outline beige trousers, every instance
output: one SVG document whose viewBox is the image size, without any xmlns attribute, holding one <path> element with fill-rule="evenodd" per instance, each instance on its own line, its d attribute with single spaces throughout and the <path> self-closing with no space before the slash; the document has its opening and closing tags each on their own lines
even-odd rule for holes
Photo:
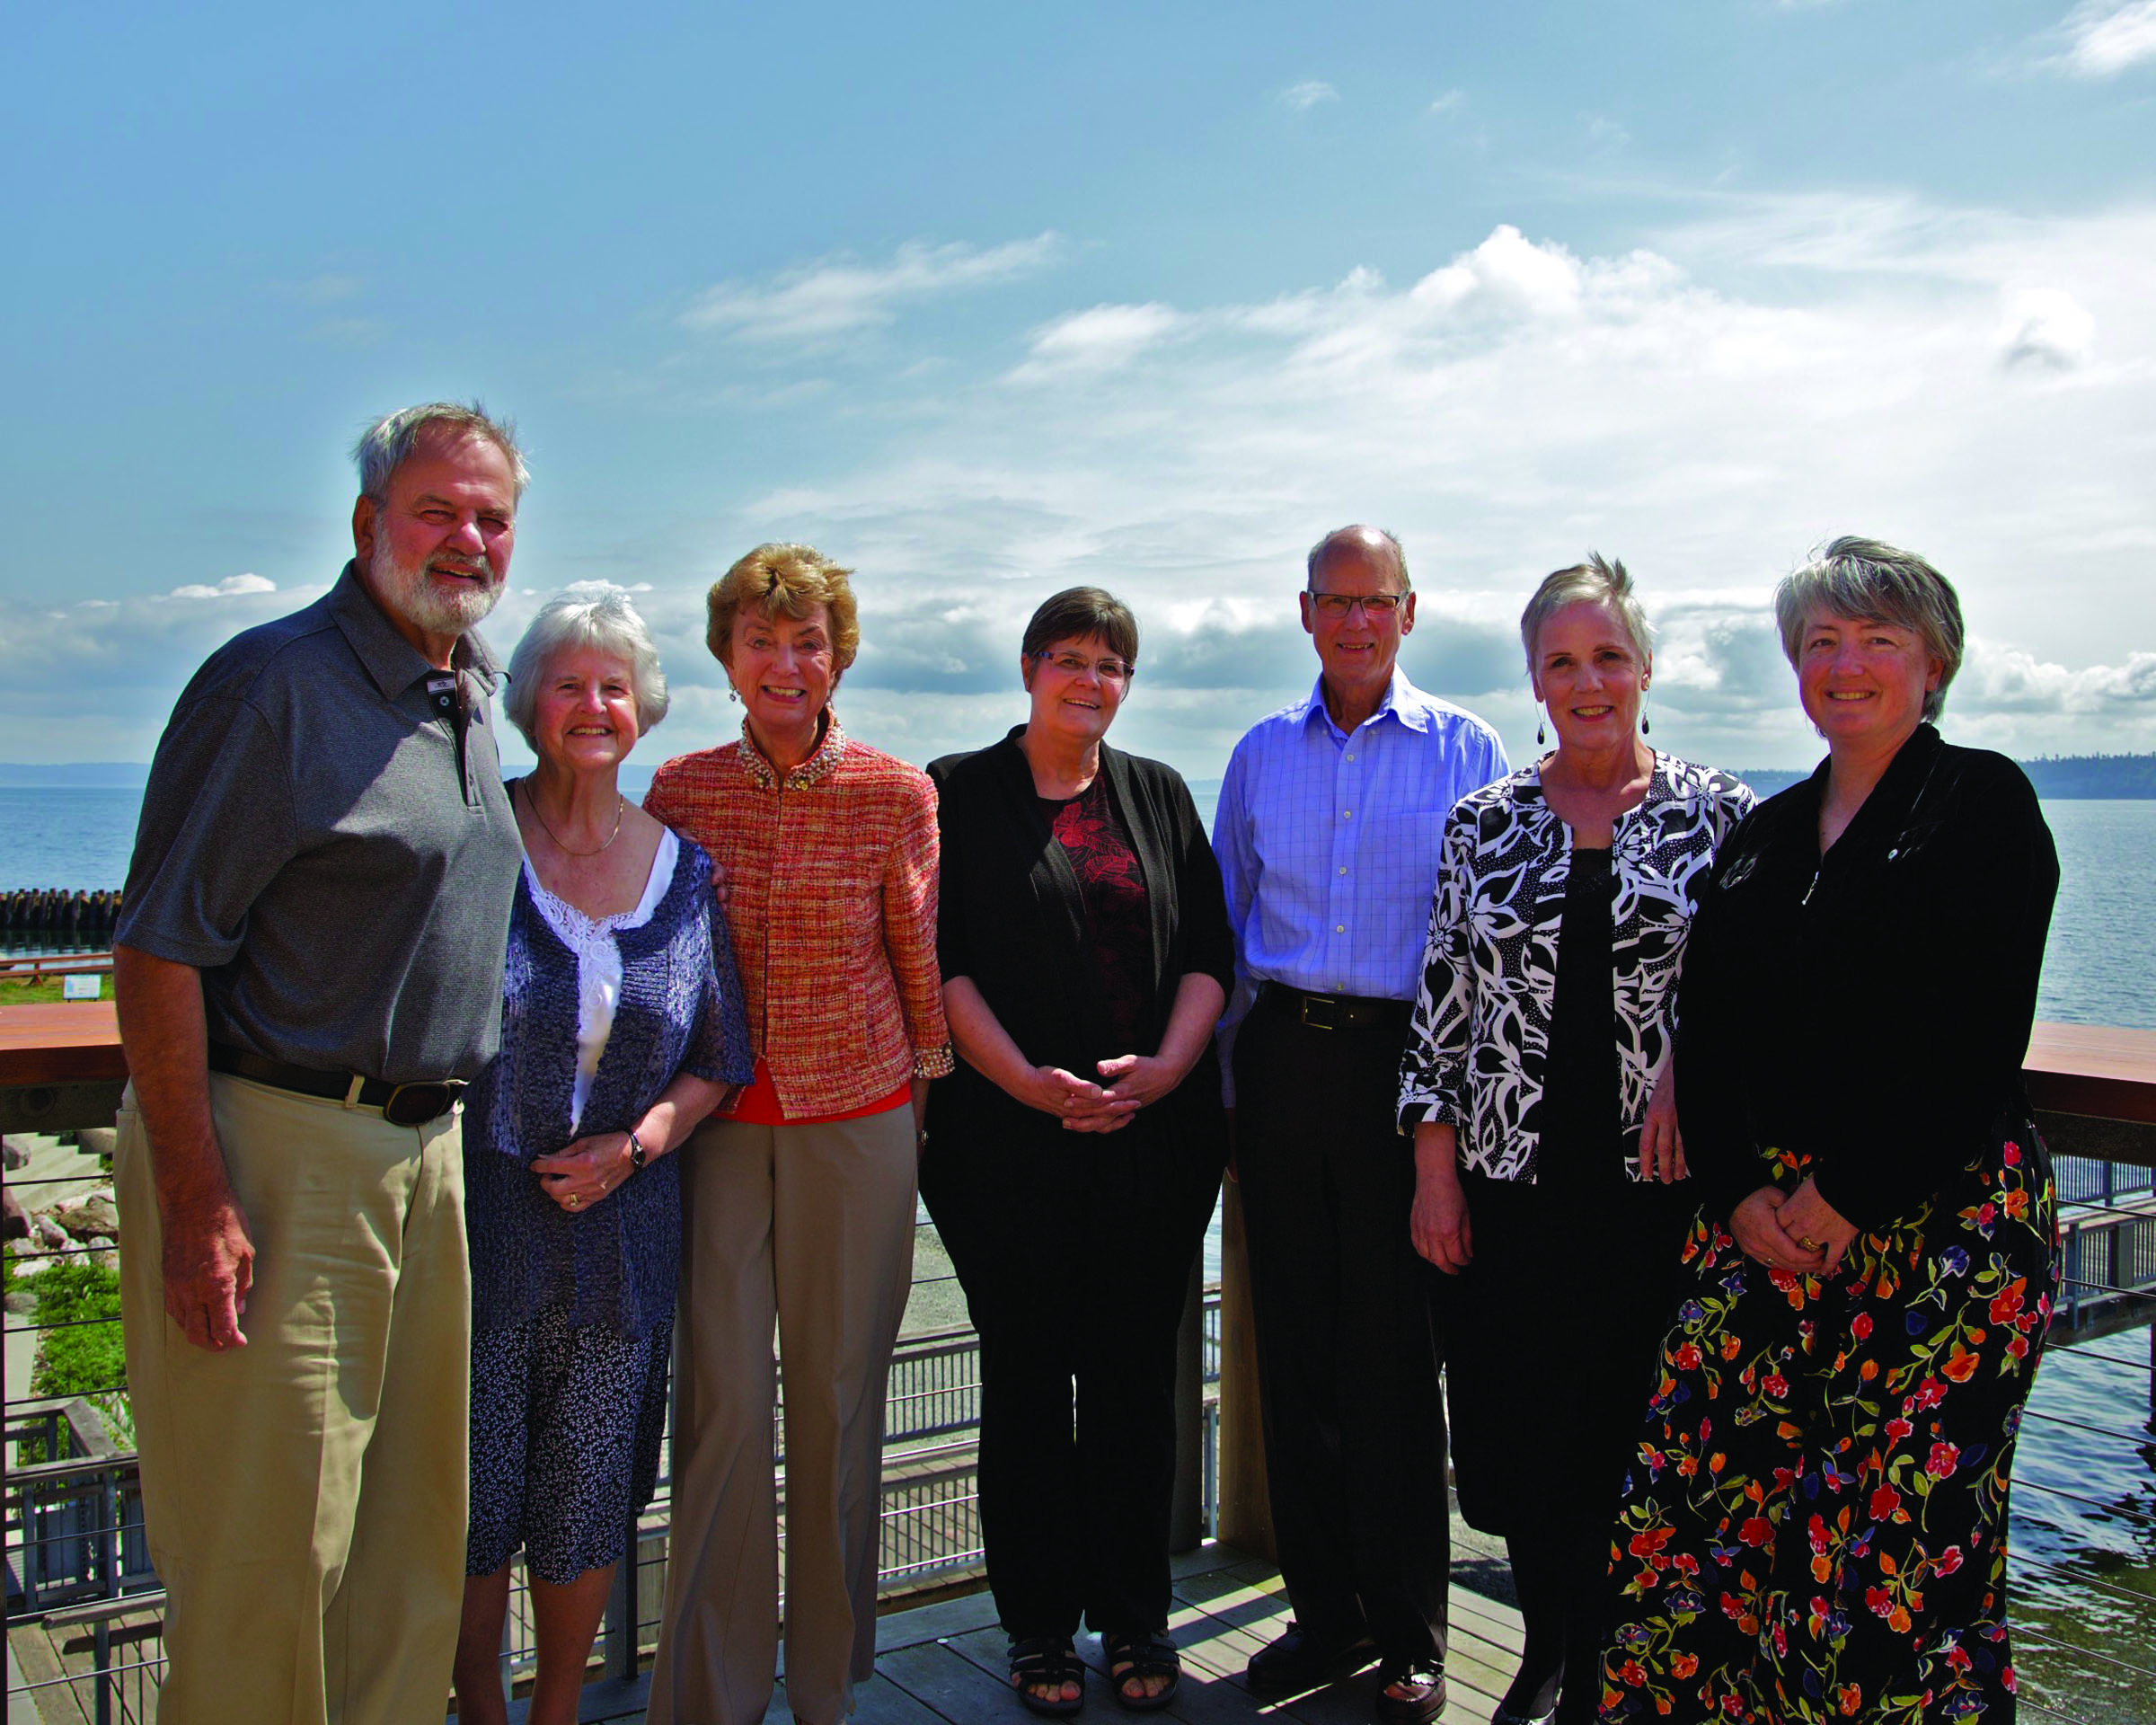
<svg viewBox="0 0 2156 1725">
<path fill-rule="evenodd" d="M 851 1711 L 853 1685 L 873 1675 L 884 1406 L 888 1365 L 911 1282 L 916 1162 L 912 1110 L 904 1107 L 848 1122 L 769 1127 L 716 1120 L 702 1127 L 683 1159 L 685 1216 L 676 1339 L 672 1520 L 666 1606 L 649 1698 L 650 1725 L 755 1725 L 770 1703 L 778 1651 L 778 1570 L 771 1428 L 776 1384 L 772 1342 L 776 1320 L 785 1378 L 787 1700 L 800 1725 L 835 1725 Z"/>
<path fill-rule="evenodd" d="M 248 1345 L 219 1355 L 194 1347 L 163 1312 L 160 1231 L 148 1145 L 130 1090 L 122 1103 L 116 1155 L 126 1349 L 151 1553 L 169 1597 L 164 1639 L 169 1665 L 157 1705 L 161 1725 L 437 1725 L 444 1717 L 464 1588 L 470 1303 L 458 1115 L 416 1128 L 390 1127 L 376 1110 L 349 1109 L 222 1075 L 210 1076 L 212 1110 L 230 1176 L 258 1253 L 242 1327 Z"/>
</svg>

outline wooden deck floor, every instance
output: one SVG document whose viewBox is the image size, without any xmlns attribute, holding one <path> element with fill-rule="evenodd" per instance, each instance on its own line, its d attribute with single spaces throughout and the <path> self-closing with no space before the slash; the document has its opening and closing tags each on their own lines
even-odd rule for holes
<svg viewBox="0 0 2156 1725">
<path fill-rule="evenodd" d="M 1339 1683 L 1294 1696 L 1260 1700 L 1243 1688 L 1240 1676 L 1250 1656 L 1286 1628 L 1289 1611 L 1276 1570 L 1230 1548 L 1212 1544 L 1176 1559 L 1172 1628 L 1187 1671 L 1175 1703 L 1160 1716 L 1188 1725 L 1217 1725 L 1260 1719 L 1317 1725 L 1369 1725 L 1376 1686 L 1375 1668 Z M 857 1692 L 856 1725 L 1014 1725 L 1026 1719 L 1005 1678 L 1005 1644 L 988 1594 L 981 1592 L 886 1615 L 879 1621 L 879 1673 Z M 1511 1607 L 1454 1586 L 1448 1706 L 1442 1725 L 1483 1725 L 1516 1665 L 1521 1623 Z M 15 1632 L 13 1640 L 28 1681 L 86 1672 L 91 1665 L 89 1632 Z M 593 1682 L 584 1694 L 583 1721 L 642 1721 L 647 1678 L 632 1683 Z M 41 1725 L 87 1724 L 95 1716 L 93 1687 L 87 1682 L 33 1690 Z M 1085 1716 L 1100 1721 L 1119 1717 L 1097 1637 L 1080 1638 L 1079 1653 L 1090 1668 Z M 793 1725 L 782 1683 L 768 1717 L 773 1725 Z M 120 1661 L 141 1657 L 122 1632 Z M 116 1719 L 137 1713 L 130 1703 L 115 1709 Z"/>
<path fill-rule="evenodd" d="M 1291 1697 L 1261 1699 L 1244 1689 L 1241 1675 L 1249 1657 L 1284 1630 L 1290 1615 L 1277 1570 L 1227 1547 L 1212 1544 L 1177 1559 L 1171 1626 L 1187 1673 L 1174 1704 L 1159 1717 L 1195 1725 L 1216 1725 L 1262 1719 L 1319 1725 L 1369 1725 L 1377 1685 L 1374 1668 L 1332 1685 Z M 879 1623 L 878 1675 L 856 1691 L 855 1725 L 1011 1725 L 1029 1718 L 1012 1695 L 1005 1676 L 1005 1643 L 989 1596 L 984 1592 L 885 1616 Z M 1452 1643 L 1448 1667 L 1449 1701 L 1442 1725 L 1485 1725 L 1517 1661 L 1521 1630 L 1516 1611 L 1454 1585 L 1451 1597 Z M 1085 1634 L 1077 1646 L 1090 1669 L 1084 1716 L 1099 1721 L 1124 1716 L 1114 1702 L 1099 1640 Z M 588 1698 L 584 1719 L 641 1721 L 641 1695 L 622 1694 L 618 1712 L 596 1693 Z M 792 1725 L 782 1683 L 768 1717 L 772 1725 Z"/>
</svg>

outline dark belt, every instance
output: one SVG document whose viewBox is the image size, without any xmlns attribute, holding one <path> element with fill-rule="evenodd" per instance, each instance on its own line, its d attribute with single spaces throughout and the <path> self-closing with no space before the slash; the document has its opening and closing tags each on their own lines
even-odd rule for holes
<svg viewBox="0 0 2156 1725">
<path fill-rule="evenodd" d="M 1396 1034 L 1405 1032 L 1413 1011 L 1411 1003 L 1387 998 L 1310 993 L 1268 979 L 1260 984 L 1257 1001 L 1260 1006 L 1293 1016 L 1305 1028 L 1328 1031 L 1346 1029 L 1383 1031 Z"/>
<path fill-rule="evenodd" d="M 393 1084 L 386 1081 L 295 1066 L 214 1041 L 208 1048 L 208 1069 L 307 1096 L 381 1110 L 384 1121 L 399 1127 L 418 1127 L 450 1112 L 466 1087 L 465 1081 L 448 1080 Z"/>
</svg>

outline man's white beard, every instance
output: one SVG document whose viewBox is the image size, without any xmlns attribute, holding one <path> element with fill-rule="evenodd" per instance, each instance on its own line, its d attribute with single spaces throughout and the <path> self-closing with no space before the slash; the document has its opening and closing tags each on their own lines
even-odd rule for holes
<svg viewBox="0 0 2156 1725">
<path fill-rule="evenodd" d="M 449 588 L 438 587 L 427 573 L 430 557 L 411 565 L 395 562 L 385 536 L 377 544 L 370 562 L 369 576 L 384 603 L 420 630 L 432 634 L 457 636 L 474 626 L 493 609 L 506 583 L 496 578 L 490 567 L 481 559 L 476 565 L 485 570 L 485 585 Z"/>
</svg>

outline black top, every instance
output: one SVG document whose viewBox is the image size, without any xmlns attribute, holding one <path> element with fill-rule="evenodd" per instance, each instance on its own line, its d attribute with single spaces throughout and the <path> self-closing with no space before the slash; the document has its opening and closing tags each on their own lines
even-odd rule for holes
<svg viewBox="0 0 2156 1725">
<path fill-rule="evenodd" d="M 1768 1180 L 1762 1147 L 1808 1154 L 1818 1190 L 1842 1216 L 1863 1228 L 1883 1227 L 1916 1207 L 1980 1151 L 2008 1110 L 2027 1109 L 2021 1079 L 2059 865 L 2031 784 L 2010 759 L 1946 744 L 1928 724 L 1916 730 L 1824 860 L 1816 830 L 1828 767 L 1757 807 L 1724 845 L 1692 928 L 1680 993 L 1677 1092 L 1686 1155 L 1720 1217 Z"/>
<path fill-rule="evenodd" d="M 476 1076 L 496 1047 L 508 918 L 523 850 L 503 788 L 486 703 L 497 668 L 477 634 L 458 641 L 454 673 L 437 671 L 391 624 L 349 562 L 329 594 L 298 612 L 240 633 L 211 655 L 183 691 L 157 748 L 145 797 L 116 941 L 201 971 L 209 1038 L 291 1064 L 402 1083 Z"/>
<path fill-rule="evenodd" d="M 1156 1052 L 1184 974 L 1199 971 L 1232 986 L 1233 949 L 1218 867 L 1188 789 L 1171 767 L 1101 746 L 1098 779 L 1139 863 L 1147 912 L 1144 947 L 1132 971 L 1141 996 L 1134 1046 L 1118 1035 L 1098 955 L 1088 937 L 1084 891 L 1070 855 L 1055 839 L 1014 730 L 1003 742 L 976 752 L 942 757 L 928 768 L 939 793 L 941 861 L 938 950 L 943 977 L 970 978 L 1027 1059 L 1091 1077 L 1100 1059 Z M 947 1122 L 954 1111 L 998 1110 L 998 1099 L 1023 1110 L 961 1059 L 953 1076 L 934 1085 L 931 1104 Z M 1220 1092 L 1216 1056 L 1210 1046 L 1170 1100 L 1180 1115 L 1204 1102 L 1217 1115 Z"/>
<path fill-rule="evenodd" d="M 1533 1122 L 1539 1136 L 1533 1168 L 1537 1183 L 1571 1186 L 1615 1184 L 1622 1181 L 1622 1131 L 1613 953 L 1614 880 L 1611 849 L 1570 849 L 1557 958 L 1552 1014 L 1538 1118 Z"/>
</svg>

